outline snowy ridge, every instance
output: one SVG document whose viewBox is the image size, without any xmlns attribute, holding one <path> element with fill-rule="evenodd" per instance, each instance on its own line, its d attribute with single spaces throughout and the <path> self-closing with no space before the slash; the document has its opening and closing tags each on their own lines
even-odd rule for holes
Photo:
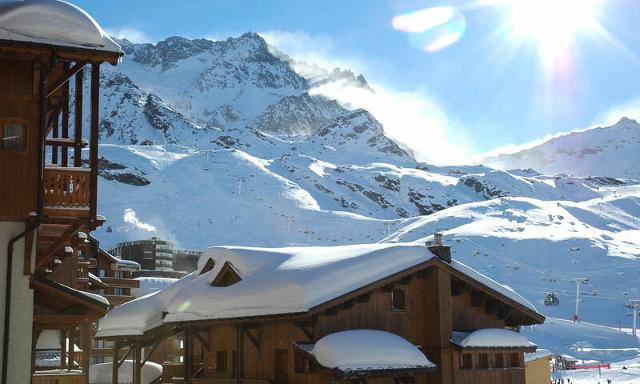
<svg viewBox="0 0 640 384">
<path fill-rule="evenodd" d="M 603 176 L 636 179 L 640 179 L 640 126 L 635 120 L 623 118 L 616 124 L 609 127 L 599 127 L 571 133 L 558 136 L 532 148 L 512 154 L 504 154 L 493 157 L 485 158 L 482 162 L 487 165 L 505 169 L 516 168 L 533 168 L 543 173 L 552 174 L 562 173 L 583 176 Z"/>
</svg>

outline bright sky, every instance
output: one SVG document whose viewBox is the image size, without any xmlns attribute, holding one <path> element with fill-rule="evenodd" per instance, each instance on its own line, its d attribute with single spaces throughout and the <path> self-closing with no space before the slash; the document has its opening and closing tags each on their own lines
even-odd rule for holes
<svg viewBox="0 0 640 384">
<path fill-rule="evenodd" d="M 489 0 L 473 1 L 363 0 L 283 1 L 243 0 L 193 1 L 139 0 L 73 0 L 76 4 L 88 11 L 111 33 L 137 41 L 155 41 L 174 35 L 220 39 L 250 31 L 259 32 L 269 41 L 296 58 L 316 61 L 330 67 L 339 65 L 364 74 L 377 91 L 376 100 L 362 100 L 361 95 L 326 89 L 317 92 L 358 101 L 368 109 L 380 108 L 377 116 L 394 137 L 406 142 L 441 141 L 452 160 L 467 159 L 500 147 L 526 144 L 556 133 L 617 121 L 623 114 L 640 119 L 640 39 L 637 22 L 640 18 L 640 0 Z"/>
</svg>

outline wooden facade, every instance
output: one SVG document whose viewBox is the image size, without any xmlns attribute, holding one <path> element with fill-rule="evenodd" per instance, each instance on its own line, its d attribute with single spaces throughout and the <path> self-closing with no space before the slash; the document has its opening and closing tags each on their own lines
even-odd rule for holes
<svg viewBox="0 0 640 384">
<path fill-rule="evenodd" d="M 63 359 L 62 364 L 66 374 L 41 376 L 35 369 L 35 353 L 32 347 L 32 383 L 86 383 L 91 345 L 91 323 L 106 314 L 107 308 L 104 302 L 81 292 L 90 289 L 85 239 L 86 235 L 105 221 L 97 212 L 97 178 L 100 65 L 106 62 L 116 65 L 123 52 L 101 50 L 95 47 L 85 49 L 77 45 L 64 45 L 0 39 L 0 221 L 25 223 L 24 275 L 29 276 L 33 297 L 33 331 L 32 343 L 34 347 L 40 333 L 46 329 L 56 329 L 73 338 L 83 350 L 82 358 Z M 89 110 L 88 123 L 86 127 L 84 110 Z M 89 92 L 85 92 L 87 81 Z"/>
</svg>

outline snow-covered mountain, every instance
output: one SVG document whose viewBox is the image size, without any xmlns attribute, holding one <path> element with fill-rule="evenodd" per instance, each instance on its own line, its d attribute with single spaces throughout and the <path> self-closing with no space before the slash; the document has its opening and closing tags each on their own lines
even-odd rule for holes
<svg viewBox="0 0 640 384">
<path fill-rule="evenodd" d="M 560 135 L 532 148 L 520 151 L 513 154 L 504 154 L 486 158 L 481 162 L 486 165 L 503 169 L 524 168 L 532 168 L 547 174 L 557 174 L 561 173 L 582 176 L 607 176 L 625 178 L 640 179 L 640 124 L 634 120 L 623 117 L 617 124 L 607 127 L 601 127 Z"/>
<path fill-rule="evenodd" d="M 313 86 L 333 81 L 350 82 L 370 90 L 365 78 L 346 69 L 328 70 L 294 60 L 266 45 L 260 36 L 251 33 L 217 42 L 172 37 L 153 45 L 121 42 L 127 54 L 120 66 L 104 69 L 102 77 L 99 211 L 109 222 L 95 233 L 105 246 L 121 241 L 158 235 L 176 241 L 180 247 L 195 248 L 224 244 L 274 246 L 291 245 L 325 245 L 385 241 L 422 241 L 436 231 L 443 231 L 457 258 L 514 287 L 547 314 L 568 317 L 572 309 L 570 276 L 591 277 L 593 286 L 585 300 L 586 319 L 615 325 L 623 300 L 639 295 L 640 271 L 637 257 L 640 252 L 640 188 L 630 175 L 592 172 L 579 176 L 541 174 L 531 169 L 503 171 L 481 166 L 440 167 L 415 161 L 410 151 L 387 137 L 382 126 L 369 111 L 353 109 L 320 96 L 310 96 Z M 547 289 L 560 292 L 561 304 L 557 307 L 545 307 L 540 300 Z M 602 151 L 614 156 L 627 147 L 612 144 Z"/>
</svg>

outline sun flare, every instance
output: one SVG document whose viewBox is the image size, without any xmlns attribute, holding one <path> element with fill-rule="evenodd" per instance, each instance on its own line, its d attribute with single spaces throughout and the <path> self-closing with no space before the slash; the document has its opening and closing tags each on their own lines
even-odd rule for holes
<svg viewBox="0 0 640 384">
<path fill-rule="evenodd" d="M 538 46 L 542 56 L 555 55 L 567 49 L 579 36 L 597 31 L 599 25 L 598 18 L 600 0 L 508 0 L 507 4 L 510 11 L 510 26 L 513 33 L 522 38 L 533 39 Z"/>
</svg>

